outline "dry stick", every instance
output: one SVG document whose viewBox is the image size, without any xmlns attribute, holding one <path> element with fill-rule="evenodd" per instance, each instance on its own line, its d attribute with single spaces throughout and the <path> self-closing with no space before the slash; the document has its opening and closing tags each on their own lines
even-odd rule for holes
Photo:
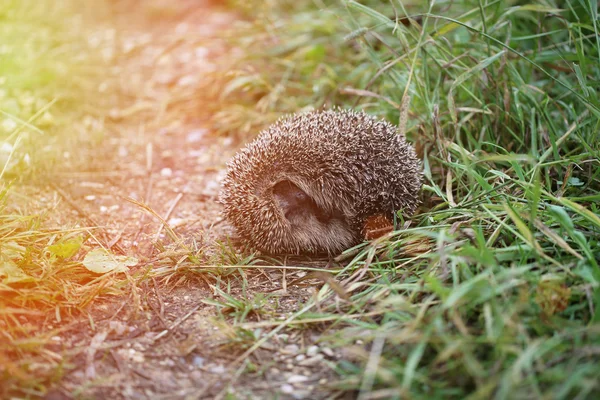
<svg viewBox="0 0 600 400">
<path fill-rule="evenodd" d="M 168 221 L 169 218 L 175 208 L 183 196 L 183 193 L 178 193 L 178 194 L 172 203 L 170 207 L 163 218 L 164 221 Z M 154 237 L 154 241 L 157 242 L 164 226 L 165 225 L 161 224 L 158 229 Z"/>
<path fill-rule="evenodd" d="M 156 280 L 153 276 L 152 279 L 151 277 L 153 283 L 156 296 L 159 303 L 159 318 L 166 328 L 167 324 L 164 315 L 164 303 L 160 294 Z"/>
<path fill-rule="evenodd" d="M 153 165 L 153 147 L 152 143 L 148 143 L 146 147 L 146 172 L 148 180 L 144 200 L 145 204 L 149 204 L 152 195 L 153 183 L 152 167 Z M 143 229 L 146 216 L 146 214 L 142 214 L 139 224 L 139 228 L 134 238 L 134 243 L 138 241 L 140 235 Z"/>
<path fill-rule="evenodd" d="M 287 293 L 287 269 L 283 269 L 282 272 L 282 287 L 283 293 Z"/>
<path fill-rule="evenodd" d="M 117 244 L 121 239 L 124 232 L 124 231 L 122 228 L 108 244 L 108 248 L 111 248 Z"/>
<path fill-rule="evenodd" d="M 151 341 L 151 343 L 155 343 L 155 342 L 169 333 L 175 328 L 185 321 L 186 320 L 204 304 L 198 304 L 198 305 L 193 308 L 193 309 L 173 323 L 172 325 L 155 336 Z"/>
<path fill-rule="evenodd" d="M 159 214 L 146 204 L 135 199 L 131 198 L 125 198 L 126 201 L 128 201 L 146 211 L 156 217 L 161 223 L 163 225 L 172 241 L 177 242 L 181 242 L 180 238 L 177 235 L 173 230 L 167 223 Z"/>
<path fill-rule="evenodd" d="M 50 183 L 51 187 L 74 209 L 85 219 L 89 225 L 96 227 L 100 227 L 100 225 L 72 200 L 65 191 L 64 191 L 54 183 Z M 117 243 L 112 246 L 107 246 L 107 250 L 114 246 L 122 254 L 126 254 L 125 250 Z M 109 241 L 104 232 L 101 231 L 104 241 L 110 243 L 113 241 Z"/>
</svg>

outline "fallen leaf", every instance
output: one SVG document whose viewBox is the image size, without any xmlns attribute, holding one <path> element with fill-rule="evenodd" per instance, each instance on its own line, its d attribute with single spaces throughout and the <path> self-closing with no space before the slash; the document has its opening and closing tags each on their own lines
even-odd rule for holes
<svg viewBox="0 0 600 400">
<path fill-rule="evenodd" d="M 102 248 L 98 248 L 88 252 L 83 261 L 82 264 L 89 270 L 96 273 L 103 274 L 114 271 L 117 272 L 126 272 L 130 266 L 134 266 L 138 263 L 138 259 L 134 257 L 122 256 L 118 256 L 114 255 Z"/>
</svg>

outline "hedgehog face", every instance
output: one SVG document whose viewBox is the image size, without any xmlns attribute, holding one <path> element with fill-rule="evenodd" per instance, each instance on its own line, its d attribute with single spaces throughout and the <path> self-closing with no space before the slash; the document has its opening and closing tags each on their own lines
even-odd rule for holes
<svg viewBox="0 0 600 400">
<path fill-rule="evenodd" d="M 288 180 L 284 180 L 273 185 L 271 193 L 277 217 L 285 221 L 286 232 L 281 236 L 282 240 L 281 246 L 288 252 L 299 253 L 303 252 L 318 253 L 326 253 L 339 252 L 353 244 L 356 240 L 355 236 L 350 228 L 348 223 L 341 213 L 336 211 L 329 212 L 318 205 L 314 199 L 292 182 Z"/>
<path fill-rule="evenodd" d="M 308 220 L 317 220 L 324 223 L 329 219 L 328 213 L 318 207 L 315 201 L 307 194 L 296 185 L 290 181 L 284 180 L 274 185 L 272 189 L 272 195 L 276 204 L 286 219 L 290 222 L 292 226 L 302 225 Z"/>
</svg>

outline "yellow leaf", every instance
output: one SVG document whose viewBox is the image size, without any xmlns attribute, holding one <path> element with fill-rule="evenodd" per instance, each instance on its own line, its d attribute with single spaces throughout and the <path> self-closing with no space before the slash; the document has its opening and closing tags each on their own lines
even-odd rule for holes
<svg viewBox="0 0 600 400">
<path fill-rule="evenodd" d="M 126 272 L 130 266 L 134 266 L 139 262 L 135 257 L 119 256 L 114 255 L 102 248 L 98 248 L 91 251 L 86 255 L 82 263 L 86 268 L 92 272 L 102 274 L 108 273 L 113 271 L 116 272 Z"/>
</svg>

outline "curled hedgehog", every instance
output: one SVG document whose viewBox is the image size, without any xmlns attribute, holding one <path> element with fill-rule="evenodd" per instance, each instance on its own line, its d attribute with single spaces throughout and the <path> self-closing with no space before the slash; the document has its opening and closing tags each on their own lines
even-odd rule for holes
<svg viewBox="0 0 600 400">
<path fill-rule="evenodd" d="M 324 254 L 335 255 L 365 239 L 364 226 L 370 217 L 393 219 L 395 211 L 409 217 L 419 204 L 418 195 L 421 185 L 421 166 L 413 148 L 392 124 L 364 113 L 348 110 L 320 110 L 283 118 L 259 134 L 257 138 L 237 153 L 229 163 L 220 196 L 225 215 L 245 241 L 263 252 L 274 254 Z"/>
</svg>

